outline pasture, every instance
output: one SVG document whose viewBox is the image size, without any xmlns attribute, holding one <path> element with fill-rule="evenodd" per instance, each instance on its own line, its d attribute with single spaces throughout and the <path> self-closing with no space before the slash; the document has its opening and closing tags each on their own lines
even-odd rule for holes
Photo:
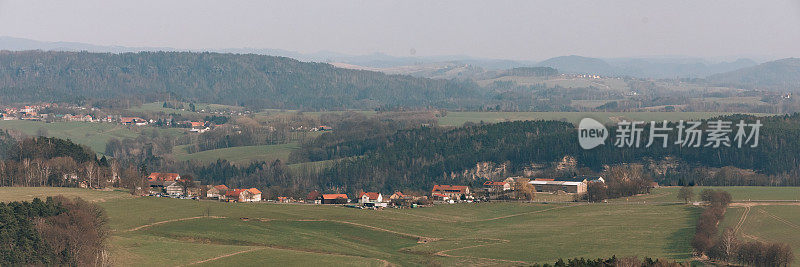
<svg viewBox="0 0 800 267">
<path fill-rule="evenodd" d="M 82 144 L 88 146 L 97 153 L 104 153 L 107 142 L 112 138 L 120 139 L 135 138 L 141 135 L 142 131 L 149 131 L 154 130 L 164 134 L 177 136 L 185 133 L 185 130 L 173 128 L 169 129 L 165 129 L 143 126 L 125 126 L 112 123 L 71 122 L 55 122 L 49 123 L 38 121 L 10 120 L 12 121 L 0 121 L 0 129 L 7 130 L 14 130 L 19 131 L 27 135 L 35 136 L 40 129 L 46 130 L 47 136 L 70 140 L 78 144 Z"/>
<path fill-rule="evenodd" d="M 748 186 L 699 186 L 693 187 L 695 196 L 695 201 L 699 201 L 699 194 L 705 189 L 724 190 L 731 194 L 734 202 L 758 201 L 767 200 L 784 200 L 800 201 L 800 187 L 770 187 Z M 680 187 L 675 186 L 671 187 L 661 187 L 652 189 L 650 194 L 625 198 L 614 199 L 608 201 L 615 202 L 656 202 L 660 203 L 671 202 L 683 202 L 683 200 L 678 200 L 677 195 Z"/>
<path fill-rule="evenodd" d="M 254 203 L 229 203 L 148 197 L 133 197 L 124 192 L 68 188 L 0 188 L 0 201 L 28 200 L 49 195 L 79 196 L 96 202 L 106 209 L 112 234 L 110 242 L 110 255 L 115 265 L 185 265 L 324 264 L 370 266 L 399 265 L 521 265 L 535 263 L 552 263 L 559 258 L 627 256 L 656 257 L 682 261 L 691 260 L 691 241 L 700 207 L 676 203 L 677 187 L 655 188 L 652 194 L 634 197 L 623 203 L 619 200 L 596 204 L 576 203 L 473 203 L 442 205 L 412 209 L 363 210 L 333 205 Z M 745 209 L 750 209 L 739 231 L 742 240 L 752 239 L 797 244 L 800 239 L 800 206 L 759 202 L 736 202 L 728 211 L 721 227 L 736 226 Z M 735 201 L 792 199 L 800 190 L 795 187 L 713 187 L 730 191 Z M 695 192 L 699 192 L 706 187 L 697 187 Z"/>
<path fill-rule="evenodd" d="M 224 159 L 236 164 L 246 164 L 255 161 L 269 161 L 280 160 L 284 162 L 288 161 L 289 154 L 300 147 L 298 143 L 287 143 L 289 144 L 247 146 L 226 148 L 202 151 L 190 154 L 186 152 L 185 146 L 177 146 L 173 148 L 173 155 L 175 159 L 180 161 L 195 160 L 200 161 L 205 163 L 214 162 L 218 159 Z"/>
<path fill-rule="evenodd" d="M 95 199 L 107 212 L 112 233 L 110 253 L 115 265 L 178 265 L 245 264 L 253 262 L 315 263 L 319 262 L 343 265 L 377 266 L 387 263 L 398 265 L 511 265 L 552 262 L 561 257 L 608 257 L 612 255 L 634 255 L 686 260 L 691 257 L 689 243 L 699 208 L 677 204 L 646 205 L 501 203 L 455 204 L 413 209 L 362 210 L 330 205 L 247 203 L 228 203 L 147 197 L 131 197 L 123 192 L 105 192 L 83 189 L 71 189 L 88 199 Z M 23 200 L 18 194 L 32 188 L 0 188 L 0 201 Z M 59 188 L 40 188 L 37 196 L 62 194 L 66 190 Z M 8 195 L 9 189 L 18 193 Z"/>
</svg>

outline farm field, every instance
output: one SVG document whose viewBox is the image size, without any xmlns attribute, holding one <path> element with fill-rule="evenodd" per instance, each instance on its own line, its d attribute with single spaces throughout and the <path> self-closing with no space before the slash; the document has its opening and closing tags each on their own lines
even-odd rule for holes
<svg viewBox="0 0 800 267">
<path fill-rule="evenodd" d="M 608 123 L 625 120 L 653 121 L 667 120 L 669 121 L 706 119 L 723 115 L 729 115 L 734 113 L 716 112 L 448 112 L 446 116 L 439 118 L 439 124 L 443 126 L 460 126 L 467 122 L 471 122 L 478 123 L 482 121 L 486 123 L 495 123 L 507 121 L 530 120 L 561 120 L 570 122 L 575 124 L 579 123 L 581 119 L 589 117 L 597 120 L 603 123 Z M 771 114 L 754 114 L 766 116 Z"/>
<path fill-rule="evenodd" d="M 236 147 L 208 150 L 190 154 L 185 151 L 185 146 L 177 146 L 173 148 L 173 155 L 175 159 L 181 161 L 192 160 L 196 160 L 207 163 L 216 161 L 218 159 L 224 159 L 236 164 L 246 164 L 252 161 L 272 161 L 279 159 L 284 162 L 287 162 L 291 151 L 299 148 L 299 143 L 288 143 L 290 144 L 249 146 Z"/>
<path fill-rule="evenodd" d="M 142 130 L 158 130 L 161 134 L 180 135 L 186 132 L 180 129 L 164 129 L 142 126 L 124 126 L 112 123 L 71 122 L 57 122 L 47 123 L 40 121 L 33 121 L 13 120 L 11 121 L 0 121 L 0 129 L 7 130 L 16 130 L 28 135 L 36 135 L 39 129 L 46 129 L 48 137 L 55 137 L 64 139 L 68 139 L 76 143 L 89 146 L 93 150 L 98 153 L 104 153 L 107 142 L 112 138 L 122 139 L 129 138 L 135 138 L 139 136 Z"/>
</svg>

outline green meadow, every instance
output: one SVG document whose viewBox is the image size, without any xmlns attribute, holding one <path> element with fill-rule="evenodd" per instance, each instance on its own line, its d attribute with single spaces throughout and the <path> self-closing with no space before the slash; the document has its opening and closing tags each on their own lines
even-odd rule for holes
<svg viewBox="0 0 800 267">
<path fill-rule="evenodd" d="M 40 121 L 33 121 L 14 120 L 10 121 L 0 121 L 0 129 L 7 130 L 16 130 L 28 135 L 36 135 L 40 128 L 47 131 L 48 137 L 55 137 L 64 139 L 68 139 L 76 143 L 86 145 L 93 149 L 96 153 L 104 153 L 107 142 L 112 138 L 120 139 L 133 138 L 138 138 L 143 130 L 154 130 L 159 131 L 163 134 L 175 135 L 176 136 L 184 134 L 185 130 L 175 128 L 169 129 L 165 129 L 143 126 L 125 126 L 114 123 L 71 122 L 56 122 L 48 123 Z"/>
<path fill-rule="evenodd" d="M 0 188 L 0 200 L 6 201 L 30 199 L 35 196 L 66 194 L 93 200 L 106 209 L 111 229 L 110 254 L 115 265 L 178 265 L 247 264 L 282 262 L 287 264 L 316 263 L 368 266 L 390 264 L 401 265 L 514 265 L 551 262 L 563 257 L 609 257 L 613 255 L 634 255 L 686 260 L 691 257 L 690 242 L 699 208 L 678 204 L 645 205 L 500 203 L 456 204 L 413 209 L 360 210 L 334 205 L 278 204 L 260 203 L 228 203 L 147 197 L 132 197 L 123 192 L 107 192 L 84 189 L 40 188 L 34 193 L 23 193 L 33 188 Z"/>
<path fill-rule="evenodd" d="M 606 203 L 479 203 L 440 205 L 411 209 L 359 210 L 336 205 L 280 204 L 266 203 L 229 203 L 148 197 L 133 197 L 122 191 L 101 191 L 72 188 L 13 188 L 0 188 L 0 201 L 17 201 L 53 195 L 79 196 L 97 203 L 106 209 L 112 234 L 110 241 L 110 255 L 114 265 L 275 265 L 325 264 L 366 266 L 405 265 L 520 265 L 536 263 L 552 263 L 559 258 L 627 256 L 655 257 L 689 262 L 692 258 L 690 243 L 701 207 L 683 204 L 675 197 L 677 187 L 655 188 L 651 194 Z M 793 202 L 745 202 L 749 200 L 789 200 L 797 197 L 800 187 L 713 187 L 731 192 L 736 202 L 729 209 L 720 227 L 737 226 L 747 208 L 749 214 L 738 229 L 741 240 L 779 241 L 793 244 L 796 254 L 800 240 L 800 206 Z M 709 187 L 696 187 L 695 193 Z"/>
<path fill-rule="evenodd" d="M 246 164 L 253 161 L 269 161 L 280 160 L 287 163 L 291 151 L 298 149 L 299 143 L 288 143 L 289 144 L 233 147 L 203 151 L 190 154 L 186 152 L 185 146 L 174 146 L 172 155 L 179 161 L 195 160 L 208 163 L 216 161 L 218 159 L 224 159 L 237 164 Z"/>
</svg>

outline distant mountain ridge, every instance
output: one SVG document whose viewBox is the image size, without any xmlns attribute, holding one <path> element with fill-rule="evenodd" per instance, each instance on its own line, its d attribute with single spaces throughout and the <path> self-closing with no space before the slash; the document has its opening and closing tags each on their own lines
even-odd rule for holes
<svg viewBox="0 0 800 267">
<path fill-rule="evenodd" d="M 245 48 L 228 48 L 226 49 L 212 49 L 207 52 L 268 55 L 286 57 L 308 62 L 342 63 L 353 69 L 365 69 L 393 74 L 404 74 L 420 77 L 443 79 L 449 79 L 478 74 L 483 71 L 492 71 L 510 69 L 521 67 L 550 67 L 558 69 L 562 73 L 578 73 L 635 77 L 644 78 L 699 78 L 753 66 L 758 63 L 746 58 L 730 62 L 712 63 L 702 59 L 681 57 L 659 58 L 619 58 L 603 59 L 571 55 L 551 58 L 540 62 L 519 60 L 476 58 L 464 55 L 426 56 L 422 57 L 414 56 L 400 57 L 377 53 L 365 55 L 350 55 L 327 51 L 306 54 L 297 52 L 279 49 Z M 14 37 L 0 37 L 0 50 L 22 51 L 27 50 L 62 51 L 79 51 L 117 53 L 151 51 L 181 51 L 206 52 L 166 47 L 140 47 L 104 46 L 73 42 L 46 42 Z"/>
<path fill-rule="evenodd" d="M 550 67 L 555 68 L 564 73 L 595 74 L 600 75 L 623 76 L 629 76 L 643 78 L 699 78 L 718 73 L 726 72 L 756 65 L 757 63 L 748 59 L 741 59 L 731 62 L 709 63 L 702 59 L 690 58 L 667 58 L 663 59 L 651 58 L 631 58 L 601 59 L 571 55 L 553 58 L 540 62 L 537 66 Z"/>
<path fill-rule="evenodd" d="M 707 80 L 713 83 L 726 86 L 733 86 L 750 89 L 763 89 L 782 92 L 800 92 L 800 58 L 788 58 L 779 60 L 767 62 L 759 65 L 719 74 L 709 76 Z"/>
</svg>

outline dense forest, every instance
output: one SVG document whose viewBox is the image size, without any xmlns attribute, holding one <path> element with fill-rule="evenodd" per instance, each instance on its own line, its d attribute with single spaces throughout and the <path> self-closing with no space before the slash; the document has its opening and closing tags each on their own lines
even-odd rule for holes
<svg viewBox="0 0 800 267">
<path fill-rule="evenodd" d="M 149 102 L 175 97 L 198 102 L 237 105 L 258 108 L 279 108 L 313 110 L 332 109 L 369 109 L 381 106 L 425 107 L 432 106 L 449 108 L 475 107 L 481 103 L 479 89 L 474 83 L 420 78 L 398 75 L 388 75 L 376 72 L 342 69 L 323 63 L 307 63 L 288 58 L 247 54 L 194 53 L 186 52 L 147 52 L 114 54 L 108 53 L 28 51 L 24 52 L 0 51 L 0 100 L 5 103 L 36 101 L 60 102 L 65 101 L 77 102 L 94 99 L 131 99 Z"/>
</svg>

